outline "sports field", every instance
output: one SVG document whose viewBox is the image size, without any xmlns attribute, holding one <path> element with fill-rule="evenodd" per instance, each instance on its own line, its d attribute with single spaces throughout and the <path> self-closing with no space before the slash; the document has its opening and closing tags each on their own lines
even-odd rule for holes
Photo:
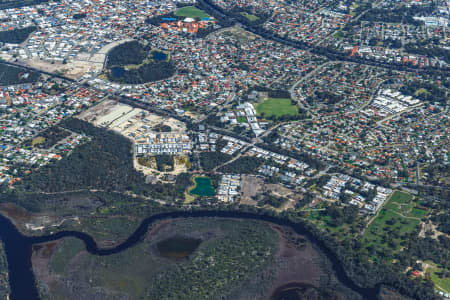
<svg viewBox="0 0 450 300">
<path fill-rule="evenodd" d="M 257 104 L 255 108 L 257 112 L 260 117 L 263 113 L 265 117 L 269 117 L 273 116 L 276 117 L 280 117 L 286 115 L 294 116 L 298 114 L 298 110 L 297 106 L 291 104 L 291 99 L 285 98 L 268 98 L 261 103 Z"/>
<path fill-rule="evenodd" d="M 193 6 L 185 6 L 187 7 L 183 7 L 177 10 L 175 14 L 180 17 L 198 18 L 203 19 L 201 18 L 206 18 L 210 17 L 207 13 Z"/>
</svg>

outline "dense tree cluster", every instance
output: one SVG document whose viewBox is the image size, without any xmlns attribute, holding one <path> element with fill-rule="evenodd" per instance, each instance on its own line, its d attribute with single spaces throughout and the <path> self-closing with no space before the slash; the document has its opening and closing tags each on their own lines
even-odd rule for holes
<svg viewBox="0 0 450 300">
<path fill-rule="evenodd" d="M 164 154 L 160 154 L 162 155 L 156 155 L 155 157 L 158 171 L 162 172 L 167 171 L 173 171 L 174 167 L 174 159 L 172 155 Z"/>
<path fill-rule="evenodd" d="M 138 68 L 135 69 L 125 70 L 121 76 L 113 76 L 115 75 L 108 71 L 107 75 L 109 80 L 126 84 L 141 84 L 149 82 L 154 81 L 165 79 L 173 75 L 177 71 L 173 63 L 165 61 L 152 61 L 142 65 Z"/>
<path fill-rule="evenodd" d="M 269 194 L 265 193 L 267 194 L 262 194 L 260 198 L 256 200 L 258 200 L 258 206 L 262 206 L 267 205 L 271 206 L 275 208 L 280 208 L 287 200 L 287 199 L 283 197 L 279 197 L 272 194 Z"/>
<path fill-rule="evenodd" d="M 450 211 L 448 210 L 445 211 L 432 217 L 431 220 L 438 225 L 437 228 L 440 231 L 449 235 L 450 235 Z"/>
<path fill-rule="evenodd" d="M 439 58 L 443 60 L 448 63 L 450 63 L 450 50 L 434 45 L 430 44 L 432 43 L 427 43 L 427 45 L 422 45 L 414 43 L 409 43 L 404 46 L 406 51 L 413 54 L 425 55 Z"/>
<path fill-rule="evenodd" d="M 259 166 L 261 166 L 264 161 L 264 159 L 256 157 L 248 156 L 243 156 L 232 162 L 222 167 L 217 170 L 223 173 L 249 174 L 253 173 Z"/>
<path fill-rule="evenodd" d="M 315 98 L 320 102 L 326 103 L 328 105 L 333 105 L 338 103 L 343 100 L 343 96 L 341 95 L 339 95 L 329 91 L 318 91 L 316 92 L 315 93 Z M 312 105 L 315 100 L 316 99 L 309 98 L 306 100 Z"/>
<path fill-rule="evenodd" d="M 71 118 L 64 121 L 59 125 L 72 131 L 88 135 L 92 140 L 77 147 L 72 153 L 61 160 L 48 165 L 24 177 L 22 182 L 17 186 L 17 190 L 29 193 L 44 191 L 45 192 L 55 192 L 92 189 L 123 193 L 130 192 L 140 195 L 166 199 L 173 201 L 177 198 L 182 198 L 187 185 L 186 175 L 178 175 L 175 184 L 146 184 L 144 175 L 134 170 L 132 159 L 132 147 L 130 141 L 124 137 L 112 131 L 95 127 L 89 123 L 76 119 Z M 14 202 L 22 202 L 21 194 L 7 195 Z M 40 206 L 38 201 L 36 209 Z"/>
<path fill-rule="evenodd" d="M 360 20 L 365 21 L 377 22 L 398 23 L 402 23 L 414 25 L 419 26 L 423 24 L 423 21 L 417 20 L 412 18 L 418 14 L 425 13 L 429 14 L 435 9 L 434 5 L 425 6 L 413 5 L 407 8 L 394 8 L 396 9 L 388 8 L 373 8 L 363 14 Z"/>
<path fill-rule="evenodd" d="M 128 84 L 138 84 L 165 79 L 173 75 L 176 71 L 175 65 L 171 61 L 155 60 L 148 57 L 151 52 L 151 48 L 136 41 L 130 41 L 122 44 L 112 49 L 108 54 L 107 64 L 108 68 L 107 76 L 109 80 L 116 82 Z M 126 68 L 127 65 L 140 65 L 136 68 Z"/>
<path fill-rule="evenodd" d="M 70 132 L 61 128 L 58 126 L 53 126 L 40 133 L 38 137 L 41 137 L 45 139 L 42 143 L 39 143 L 35 145 L 35 147 L 43 149 L 48 149 L 50 148 L 63 139 L 69 136 L 70 136 Z M 25 142 L 27 146 L 31 146 L 33 141 L 34 140 L 29 140 Z"/>
<path fill-rule="evenodd" d="M 255 222 L 225 222 L 217 219 L 214 223 L 218 225 L 221 234 L 215 233 L 219 231 L 209 224 L 207 231 L 209 236 L 191 256 L 187 261 L 178 264 L 176 268 L 167 267 L 155 278 L 149 281 L 149 287 L 145 299 L 216 299 L 223 298 L 236 299 L 230 296 L 230 293 L 237 292 L 241 289 L 246 288 L 245 283 L 272 261 L 272 257 L 276 252 L 277 234 L 268 227 Z M 191 228 L 191 232 L 204 232 L 206 229 L 200 229 L 185 223 L 184 227 Z"/>
<path fill-rule="evenodd" d="M 429 101 L 433 103 L 438 102 L 444 105 L 447 103 L 449 96 L 448 92 L 434 84 L 426 82 L 416 81 L 411 81 L 402 86 L 400 90 L 403 94 L 412 96 L 425 101 Z M 418 92 L 423 88 L 424 92 Z"/>
<path fill-rule="evenodd" d="M 300 153 L 280 148 L 275 145 L 271 144 L 263 144 L 261 145 L 257 145 L 265 149 L 285 155 L 306 163 L 313 168 L 318 169 L 316 170 L 321 170 L 325 169 L 325 164 L 320 160 L 305 152 Z"/>
<path fill-rule="evenodd" d="M 36 30 L 36 26 L 33 26 L 24 28 L 5 31 L 0 31 L 0 43 L 20 44 L 26 40 L 30 34 Z"/>
<path fill-rule="evenodd" d="M 159 124 L 158 124 L 153 127 L 153 131 L 158 132 L 171 132 L 172 130 L 173 129 L 169 126 L 161 123 Z"/>
<path fill-rule="evenodd" d="M 219 151 L 215 151 L 217 152 L 203 152 L 199 153 L 199 157 L 201 168 L 205 171 L 210 171 L 220 165 L 228 161 L 232 158 L 232 156 L 221 152 Z"/>
<path fill-rule="evenodd" d="M 36 82 L 39 77 L 39 73 L 29 71 L 21 68 L 5 64 L 0 62 L 0 85 L 12 85 L 24 83 L 32 83 Z"/>
<path fill-rule="evenodd" d="M 123 66 L 133 64 L 141 64 L 147 56 L 151 49 L 145 47 L 137 41 L 131 41 L 119 45 L 110 50 L 108 54 L 107 66 L 110 68 L 116 66 Z"/>
<path fill-rule="evenodd" d="M 342 208 L 336 205 L 337 204 L 333 204 L 329 206 L 328 206 L 326 210 L 321 213 L 325 216 L 330 216 L 329 225 L 334 226 L 339 226 L 345 223 L 346 224 L 350 224 L 354 223 L 357 219 L 359 210 L 357 206 L 351 205 L 345 206 Z"/>
<path fill-rule="evenodd" d="M 157 15 L 150 17 L 145 20 L 145 23 L 150 24 L 155 26 L 159 26 L 162 23 L 164 23 L 168 21 L 165 19 L 170 19 L 175 18 L 173 19 L 178 19 L 178 17 L 174 14 L 176 13 L 169 13 L 167 14 L 161 15 Z"/>
<path fill-rule="evenodd" d="M 269 98 L 291 98 L 290 92 L 286 90 L 276 89 L 272 89 L 268 87 L 264 86 L 255 86 L 249 90 L 254 90 L 260 92 L 267 92 Z"/>
</svg>

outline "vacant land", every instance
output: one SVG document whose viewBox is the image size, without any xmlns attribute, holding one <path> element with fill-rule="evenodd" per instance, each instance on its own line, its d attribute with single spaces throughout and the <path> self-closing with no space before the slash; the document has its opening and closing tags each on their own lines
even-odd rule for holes
<svg viewBox="0 0 450 300">
<path fill-rule="evenodd" d="M 283 98 L 269 98 L 260 103 L 256 105 L 256 110 L 259 115 L 265 117 L 281 117 L 286 115 L 290 116 L 294 116 L 298 114 L 298 108 L 291 103 L 291 99 Z"/>
<path fill-rule="evenodd" d="M 254 199 L 255 196 L 263 191 L 264 184 L 264 180 L 263 179 L 253 175 L 244 175 L 242 176 L 241 187 L 241 192 L 242 194 L 241 199 L 241 203 L 249 205 L 256 205 L 257 203 Z"/>
<path fill-rule="evenodd" d="M 199 19 L 205 18 L 209 18 L 210 16 L 205 12 L 193 6 L 188 6 L 180 8 L 176 12 L 176 16 L 182 17 L 197 18 L 201 18 Z"/>
</svg>

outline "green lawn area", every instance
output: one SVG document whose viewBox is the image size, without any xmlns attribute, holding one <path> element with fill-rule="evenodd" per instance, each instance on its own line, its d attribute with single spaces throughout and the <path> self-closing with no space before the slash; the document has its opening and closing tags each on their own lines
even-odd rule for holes
<svg viewBox="0 0 450 300">
<path fill-rule="evenodd" d="M 409 203 L 412 199 L 412 197 L 410 194 L 403 192 L 399 191 L 395 191 L 391 198 L 391 202 L 405 203 Z"/>
<path fill-rule="evenodd" d="M 395 191 L 390 200 L 385 206 L 385 208 L 399 213 L 407 217 L 419 218 L 423 218 L 427 215 L 427 211 L 423 209 L 416 208 L 415 206 L 416 204 L 412 201 L 412 197 L 410 194 L 398 191 Z"/>
<path fill-rule="evenodd" d="M 428 90 L 424 88 L 422 88 L 418 89 L 415 93 L 414 92 L 415 96 L 418 96 L 422 94 L 426 94 L 430 92 L 426 91 Z"/>
<path fill-rule="evenodd" d="M 185 199 L 184 204 L 188 204 L 193 202 L 195 199 L 196 198 L 187 192 L 185 192 Z"/>
<path fill-rule="evenodd" d="M 258 16 L 251 14 L 250 14 L 246 12 L 241 12 L 240 14 L 245 17 L 250 21 L 252 22 L 256 21 L 260 19 Z"/>
<path fill-rule="evenodd" d="M 201 18 L 199 19 L 205 18 L 209 18 L 210 16 L 205 12 L 193 6 L 185 6 L 187 7 L 183 7 L 177 10 L 175 14 L 180 17 Z"/>
<path fill-rule="evenodd" d="M 351 5 L 350 10 L 350 15 L 355 16 L 356 16 L 356 12 L 353 11 L 356 10 L 359 6 L 359 5 L 355 3 Z"/>
<path fill-rule="evenodd" d="M 341 30 L 339 30 L 337 31 L 332 35 L 336 38 L 342 39 L 344 37 Z"/>
<path fill-rule="evenodd" d="M 259 116 L 260 115 L 264 114 L 264 117 L 269 117 L 273 116 L 276 117 L 280 117 L 285 115 L 289 115 L 294 116 L 298 114 L 298 110 L 297 106 L 291 104 L 291 99 L 285 98 L 268 98 L 261 103 L 257 104 L 255 108 Z"/>
<path fill-rule="evenodd" d="M 416 208 L 411 195 L 400 191 L 395 191 L 394 193 L 370 225 L 366 230 L 364 234 L 363 239 L 367 245 L 373 246 L 377 249 L 385 248 L 389 248 L 393 251 L 398 251 L 401 247 L 401 242 L 405 239 L 404 235 L 412 232 L 420 223 L 422 218 L 427 215 L 427 211 L 422 209 Z M 388 240 L 391 240 L 391 245 L 389 246 Z"/>
<path fill-rule="evenodd" d="M 438 289 L 443 291 L 447 293 L 450 293 L 450 277 L 441 278 L 436 274 L 441 272 L 442 268 L 436 265 L 434 262 L 430 261 L 424 261 L 431 266 L 426 270 L 429 271 L 431 275 L 431 279 L 435 284 L 439 286 L 440 287 L 434 286 Z"/>
<path fill-rule="evenodd" d="M 323 230 L 327 231 L 333 234 L 333 233 L 337 233 L 339 237 L 338 239 L 340 239 L 344 236 L 342 234 L 348 226 L 345 224 L 338 226 L 336 226 L 332 225 L 332 219 L 329 215 L 325 215 L 322 211 L 309 211 L 308 214 L 307 219 L 313 223 L 319 228 Z M 321 204 L 315 208 L 322 208 Z"/>
<path fill-rule="evenodd" d="M 45 138 L 43 137 L 37 137 L 33 139 L 32 144 L 33 147 L 39 144 L 41 144 L 45 142 Z"/>
<path fill-rule="evenodd" d="M 237 122 L 240 123 L 246 123 L 247 121 L 246 117 L 240 116 L 238 117 L 237 118 Z"/>
</svg>

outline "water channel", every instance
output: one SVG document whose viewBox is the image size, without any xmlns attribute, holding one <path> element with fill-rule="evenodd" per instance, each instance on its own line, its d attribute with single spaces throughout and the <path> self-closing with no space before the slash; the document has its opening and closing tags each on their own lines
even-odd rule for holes
<svg viewBox="0 0 450 300">
<path fill-rule="evenodd" d="M 355 284 L 346 274 L 340 262 L 334 253 L 311 235 L 302 225 L 279 218 L 271 216 L 260 215 L 253 213 L 230 211 L 185 211 L 179 212 L 161 213 L 145 219 L 133 233 L 129 236 L 127 240 L 113 248 L 105 249 L 99 249 L 93 238 L 89 235 L 81 232 L 73 231 L 63 231 L 50 235 L 35 237 L 23 236 L 8 218 L 0 215 L 0 236 L 5 246 L 5 250 L 9 268 L 9 278 L 11 289 L 11 300 L 31 300 L 40 299 L 36 288 L 31 259 L 32 253 L 32 246 L 35 244 L 53 241 L 66 237 L 74 237 L 80 239 L 85 243 L 87 251 L 92 254 L 101 256 L 114 254 L 125 250 L 140 242 L 145 235 L 150 225 L 161 220 L 176 218 L 200 218 L 209 217 L 259 220 L 290 227 L 297 233 L 306 236 L 313 243 L 318 246 L 331 262 L 337 278 L 342 284 L 358 293 L 365 299 L 375 299 L 379 291 L 379 286 L 371 288 L 362 288 Z"/>
</svg>

